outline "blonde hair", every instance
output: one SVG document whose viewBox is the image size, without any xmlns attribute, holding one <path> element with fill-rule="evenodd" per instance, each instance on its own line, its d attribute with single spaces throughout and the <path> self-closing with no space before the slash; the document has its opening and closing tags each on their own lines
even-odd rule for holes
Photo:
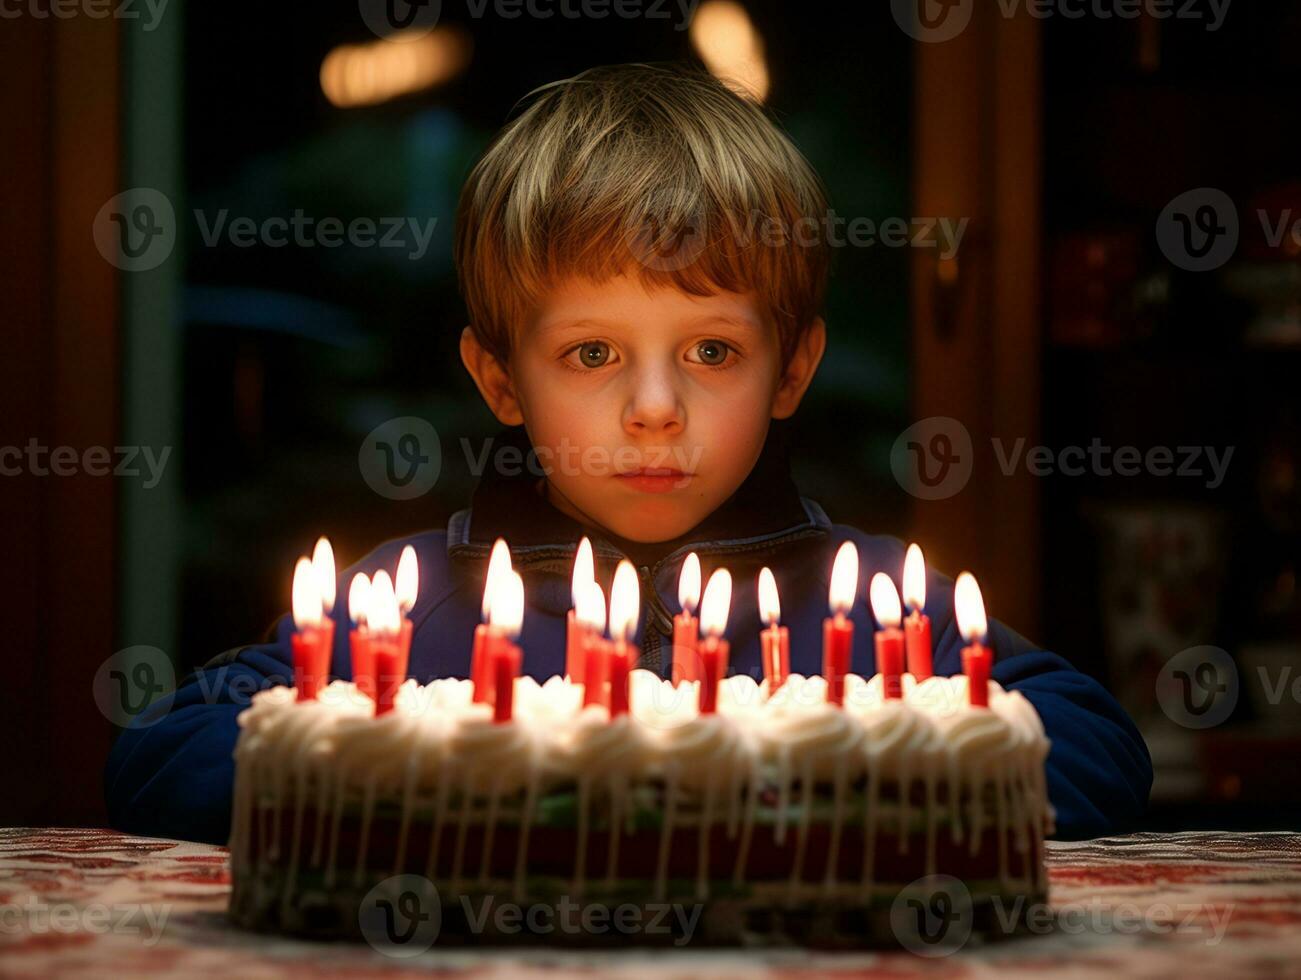
<svg viewBox="0 0 1301 980">
<path fill-rule="evenodd" d="M 504 365 L 509 361 L 514 330 L 547 289 L 570 274 L 597 280 L 635 271 L 647 287 L 672 285 L 692 295 L 754 290 L 777 326 L 785 366 L 801 334 L 820 313 L 830 254 L 826 237 L 775 244 L 762 227 L 797 228 L 826 214 L 826 195 L 813 168 L 759 105 L 701 70 L 675 65 L 629 64 L 595 68 L 533 90 L 528 107 L 501 130 L 473 169 L 461 193 L 455 229 L 455 257 L 460 286 L 477 340 Z"/>
</svg>

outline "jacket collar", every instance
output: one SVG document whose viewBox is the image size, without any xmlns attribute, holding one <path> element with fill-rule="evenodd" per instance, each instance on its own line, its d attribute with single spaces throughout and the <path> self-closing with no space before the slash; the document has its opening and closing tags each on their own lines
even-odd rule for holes
<svg viewBox="0 0 1301 980">
<path fill-rule="evenodd" d="M 602 527 L 584 524 L 554 507 L 542 494 L 541 477 L 524 465 L 518 474 L 504 474 L 499 467 L 487 466 L 472 497 L 470 508 L 453 513 L 448 525 L 448 552 L 450 559 L 485 559 L 498 536 L 508 540 L 516 567 L 555 562 L 565 565 L 572 560 L 581 536 L 588 535 L 597 556 L 613 560 L 630 556 L 638 565 L 659 565 L 693 549 L 703 556 L 766 550 L 792 541 L 829 534 L 830 521 L 816 502 L 800 496 L 791 476 L 789 458 L 789 421 L 774 419 L 759 458 L 748 477 L 728 500 L 687 533 L 671 541 L 647 545 L 623 540 Z M 525 459 L 532 447 L 523 426 L 507 427 L 494 439 L 494 451 L 504 446 L 519 449 Z"/>
</svg>

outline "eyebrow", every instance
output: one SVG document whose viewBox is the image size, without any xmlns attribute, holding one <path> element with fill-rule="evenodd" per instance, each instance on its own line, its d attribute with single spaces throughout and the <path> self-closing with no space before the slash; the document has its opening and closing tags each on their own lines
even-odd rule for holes
<svg viewBox="0 0 1301 980">
<path fill-rule="evenodd" d="M 568 330 L 577 330 L 581 328 L 609 329 L 629 326 L 624 321 L 620 321 L 581 317 L 577 319 L 559 319 L 543 322 L 537 329 L 538 335 L 549 335 Z M 699 328 L 712 324 L 725 324 L 749 331 L 762 332 L 762 326 L 749 317 L 724 314 L 704 314 L 684 322 L 690 327 Z"/>
</svg>

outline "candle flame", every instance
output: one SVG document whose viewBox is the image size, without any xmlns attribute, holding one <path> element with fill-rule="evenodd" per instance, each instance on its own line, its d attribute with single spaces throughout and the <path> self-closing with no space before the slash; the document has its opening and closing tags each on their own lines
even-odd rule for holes
<svg viewBox="0 0 1301 980">
<path fill-rule="evenodd" d="M 383 633 L 397 633 L 400 628 L 400 615 L 392 578 L 386 570 L 378 570 L 372 580 L 368 608 L 368 622 L 372 631 Z"/>
<path fill-rule="evenodd" d="M 730 607 L 732 588 L 731 573 L 723 567 L 713 572 L 708 581 L 701 606 L 700 623 L 702 632 L 708 635 L 721 636 L 726 628 Z"/>
<path fill-rule="evenodd" d="M 492 599 L 490 613 L 491 624 L 500 628 L 512 639 L 518 638 L 521 629 L 524 603 L 524 593 L 522 577 L 512 569 L 508 569 L 496 582 L 496 590 Z"/>
<path fill-rule="evenodd" d="M 370 579 L 363 573 L 357 573 L 353 578 L 349 588 L 348 604 L 349 614 L 354 625 L 358 626 L 367 624 L 369 607 L 371 584 Z"/>
<path fill-rule="evenodd" d="M 878 571 L 871 580 L 869 587 L 870 603 L 876 620 L 883 628 L 899 626 L 901 615 L 900 599 L 894 584 L 888 575 Z"/>
<path fill-rule="evenodd" d="M 964 571 L 958 576 L 955 586 L 954 603 L 959 632 L 968 643 L 984 642 L 988 627 L 985 608 L 981 591 L 973 575 Z"/>
<path fill-rule="evenodd" d="M 758 589 L 758 599 L 761 618 L 765 625 L 771 626 L 780 620 L 780 600 L 774 576 L 770 568 L 765 566 L 760 570 Z"/>
<path fill-rule="evenodd" d="M 407 615 L 414 606 L 418 595 L 419 580 L 418 563 L 415 550 L 410 544 L 402 549 L 396 572 L 395 591 L 400 611 L 403 616 Z"/>
<path fill-rule="evenodd" d="M 857 548 L 852 541 L 845 541 L 840 547 L 834 560 L 829 591 L 829 606 L 832 613 L 848 613 L 852 606 L 858 583 L 859 563 Z"/>
<path fill-rule="evenodd" d="M 295 566 L 292 588 L 292 613 L 297 630 L 302 630 L 319 626 L 322 620 L 322 606 L 317 584 L 315 571 L 311 560 L 301 556 Z"/>
<path fill-rule="evenodd" d="M 481 610 L 483 622 L 489 621 L 491 605 L 496 589 L 496 580 L 512 568 L 509 548 L 504 539 L 498 538 L 494 543 L 491 553 L 485 581 L 485 587 Z"/>
<path fill-rule="evenodd" d="M 698 556 L 695 552 L 691 552 L 685 559 L 680 573 L 678 589 L 678 597 L 681 608 L 690 613 L 694 613 L 700 601 L 701 581 L 701 568 Z"/>
<path fill-rule="evenodd" d="M 580 592 L 575 608 L 576 619 L 599 635 L 605 633 L 606 617 L 606 606 L 604 590 L 595 580 L 588 580 Z"/>
<path fill-rule="evenodd" d="M 571 600 L 576 610 L 578 605 L 580 594 L 585 587 L 586 582 L 594 580 L 595 576 L 593 551 L 591 543 L 587 536 L 583 536 L 579 543 L 576 553 L 571 582 Z"/>
<path fill-rule="evenodd" d="M 311 561 L 323 610 L 327 614 L 331 612 L 336 598 L 336 568 L 333 550 L 327 538 L 323 535 L 316 543 Z"/>
<path fill-rule="evenodd" d="M 919 611 L 925 607 L 926 591 L 925 565 L 922 551 L 918 545 L 914 543 L 907 548 L 903 572 L 903 598 L 906 605 L 911 609 Z"/>
<path fill-rule="evenodd" d="M 632 564 L 625 559 L 620 561 L 616 569 L 611 591 L 609 622 L 609 631 L 612 639 L 628 641 L 635 630 L 639 614 L 640 589 L 637 574 Z"/>
</svg>

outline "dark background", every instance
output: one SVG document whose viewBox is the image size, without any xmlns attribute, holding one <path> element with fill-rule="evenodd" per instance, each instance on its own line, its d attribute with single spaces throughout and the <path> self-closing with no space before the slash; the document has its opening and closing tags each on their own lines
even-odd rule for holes
<svg viewBox="0 0 1301 980">
<path fill-rule="evenodd" d="M 1198 22 L 1055 17 L 1014 28 L 983 8 L 960 41 L 915 43 L 882 4 L 795 4 L 743 4 L 763 43 L 771 109 L 824 179 L 834 210 L 845 217 L 971 216 L 949 323 L 932 254 L 880 245 L 836 249 L 826 312 L 831 348 L 795 423 L 796 480 L 835 520 L 920 541 L 948 573 L 974 568 L 994 612 L 1107 683 L 1141 722 L 1158 767 L 1150 826 L 1295 827 L 1297 789 L 1276 774 L 1297 757 L 1301 713 L 1286 684 L 1301 671 L 1301 605 L 1296 582 L 1301 506 L 1301 270 L 1296 242 L 1264 243 L 1254 209 L 1301 215 L 1301 138 L 1293 122 L 1301 68 L 1301 16 L 1288 4 L 1234 3 L 1218 32 Z M 474 46 L 468 65 L 449 81 L 378 105 L 340 109 L 322 95 L 320 63 L 336 45 L 376 43 L 354 3 L 198 4 L 172 0 L 155 31 L 123 20 L 13 18 L 0 25 L 7 141 L 5 265 L 10 301 L 4 444 L 172 446 L 160 486 L 93 477 L 0 477 L 13 543 L 7 583 L 16 625 L 7 737 L 27 739 L 0 822 L 102 823 L 97 777 L 113 729 L 90 695 L 112 653 L 141 645 L 164 651 L 182 673 L 229 647 L 254 640 L 288 604 L 292 562 L 325 532 L 345 565 L 385 538 L 443 525 L 474 487 L 458 442 L 477 444 L 497 428 L 458 360 L 463 314 L 449 255 L 457 191 L 476 157 L 529 89 L 600 63 L 698 58 L 675 5 L 670 19 L 471 17 L 463 4 L 444 2 L 439 30 L 463 30 Z M 892 446 L 909 423 L 935 413 L 962 421 L 980 448 L 991 435 L 1050 446 L 1233 447 L 1224 484 L 1161 475 L 1004 476 L 984 453 L 963 493 L 933 504 L 910 496 L 891 470 Z M 193 210 L 214 216 L 437 219 L 428 253 L 414 261 L 402 249 L 206 245 Z M 178 214 L 178 247 L 157 270 L 119 273 L 90 244 L 95 213 L 114 193 L 143 185 L 166 193 Z M 427 418 L 443 437 L 443 473 L 432 492 L 407 503 L 381 498 L 361 478 L 357 451 L 369 431 L 397 415 Z M 1202 186 L 1224 190 L 1243 221 L 1235 256 L 1212 272 L 1187 272 L 1163 254 L 1153 228 L 1173 197 Z M 1184 649 L 1221 647 L 1234 662 L 1241 689 L 1228 721 L 1203 732 L 1173 722 L 1157 697 L 1161 668 Z M 1261 677 L 1286 688 L 1278 705 L 1263 697 Z"/>
</svg>

